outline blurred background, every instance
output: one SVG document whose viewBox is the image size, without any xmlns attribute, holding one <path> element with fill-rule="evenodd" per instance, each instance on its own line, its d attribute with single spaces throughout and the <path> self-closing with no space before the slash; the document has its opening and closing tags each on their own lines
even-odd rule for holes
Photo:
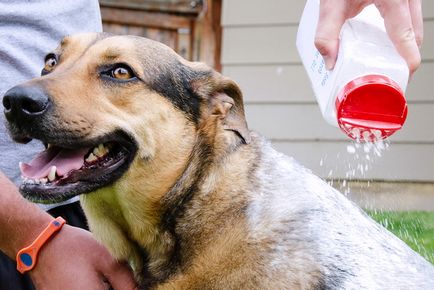
<svg viewBox="0 0 434 290">
<path fill-rule="evenodd" d="M 423 1 L 424 27 L 425 33 L 422 55 L 423 62 L 409 85 L 406 95 L 409 107 L 409 113 L 404 128 L 398 132 L 381 148 L 367 152 L 366 148 L 349 140 L 340 130 L 329 125 L 323 120 L 305 72 L 296 50 L 295 43 L 298 22 L 305 4 L 304 0 L 129 0 L 100 0 L 101 11 L 105 31 L 120 34 L 131 34 L 143 36 L 160 41 L 173 48 L 186 59 L 204 62 L 236 81 L 243 90 L 247 117 L 250 128 L 261 133 L 270 139 L 275 148 L 294 158 L 330 183 L 367 210 L 374 217 L 421 251 L 434 263 L 434 1 Z"/>
</svg>

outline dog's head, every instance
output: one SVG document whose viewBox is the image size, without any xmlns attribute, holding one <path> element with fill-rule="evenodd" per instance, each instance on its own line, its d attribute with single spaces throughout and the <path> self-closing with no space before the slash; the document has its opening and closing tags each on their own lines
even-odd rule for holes
<svg viewBox="0 0 434 290">
<path fill-rule="evenodd" d="M 249 134 L 245 120 L 241 92 L 235 83 L 202 64 L 185 61 L 169 48 L 159 43 L 144 38 L 131 36 L 116 36 L 105 34 L 83 34 L 65 38 L 56 50 L 46 56 L 42 76 L 10 89 L 3 97 L 4 110 L 10 134 L 15 141 L 24 143 L 36 138 L 46 144 L 46 149 L 28 163 L 19 164 L 24 180 L 20 190 L 26 197 L 41 202 L 56 202 L 104 187 L 125 178 L 136 179 L 150 172 L 160 172 L 160 185 L 179 176 L 186 164 L 196 143 L 201 135 L 221 149 L 236 144 L 249 143 Z M 135 174 L 126 173 L 136 170 Z"/>
</svg>

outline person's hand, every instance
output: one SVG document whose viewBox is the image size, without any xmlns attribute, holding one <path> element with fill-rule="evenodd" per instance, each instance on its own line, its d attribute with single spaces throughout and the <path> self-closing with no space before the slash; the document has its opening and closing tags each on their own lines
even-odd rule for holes
<svg viewBox="0 0 434 290">
<path fill-rule="evenodd" d="M 354 17 L 365 7 L 370 4 L 374 3 L 384 19 L 386 30 L 397 50 L 406 61 L 411 75 L 420 66 L 421 58 L 419 48 L 422 44 L 423 36 L 423 21 L 421 4 L 421 0 L 320 0 L 320 14 L 315 39 L 315 44 L 324 59 L 327 69 L 332 69 L 335 64 L 338 52 L 340 30 L 346 19 Z"/>
<path fill-rule="evenodd" d="M 64 225 L 62 229 L 50 240 L 44 245 L 39 254 L 37 263 L 34 269 L 29 272 L 36 289 L 41 290 L 81 290 L 85 289 L 100 290 L 106 290 L 110 288 L 110 284 L 115 290 L 131 290 L 136 288 L 132 273 L 127 266 L 116 262 L 106 249 L 95 240 L 90 233 L 84 230 L 66 225 Z"/>
</svg>

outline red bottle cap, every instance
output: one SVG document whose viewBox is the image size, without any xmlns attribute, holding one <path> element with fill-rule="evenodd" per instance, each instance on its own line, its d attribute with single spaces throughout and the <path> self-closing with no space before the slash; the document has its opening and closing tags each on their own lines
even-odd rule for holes
<svg viewBox="0 0 434 290">
<path fill-rule="evenodd" d="M 341 90 L 336 99 L 336 108 L 338 124 L 343 131 L 350 137 L 357 140 L 366 141 L 373 141 L 387 138 L 402 127 L 406 119 L 407 113 L 407 104 L 403 93 L 398 84 L 388 77 L 380 75 L 368 75 L 357 78 L 350 82 Z"/>
</svg>

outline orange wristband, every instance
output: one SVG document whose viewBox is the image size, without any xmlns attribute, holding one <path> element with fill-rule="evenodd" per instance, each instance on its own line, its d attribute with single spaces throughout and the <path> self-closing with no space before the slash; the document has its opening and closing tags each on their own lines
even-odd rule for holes
<svg viewBox="0 0 434 290">
<path fill-rule="evenodd" d="M 60 230 L 65 223 L 65 221 L 62 217 L 58 217 L 49 223 L 49 224 L 39 235 L 33 242 L 31 245 L 22 249 L 18 252 L 16 257 L 17 265 L 17 269 L 21 274 L 34 268 L 36 264 L 39 251 L 51 236 L 55 233 Z"/>
</svg>

